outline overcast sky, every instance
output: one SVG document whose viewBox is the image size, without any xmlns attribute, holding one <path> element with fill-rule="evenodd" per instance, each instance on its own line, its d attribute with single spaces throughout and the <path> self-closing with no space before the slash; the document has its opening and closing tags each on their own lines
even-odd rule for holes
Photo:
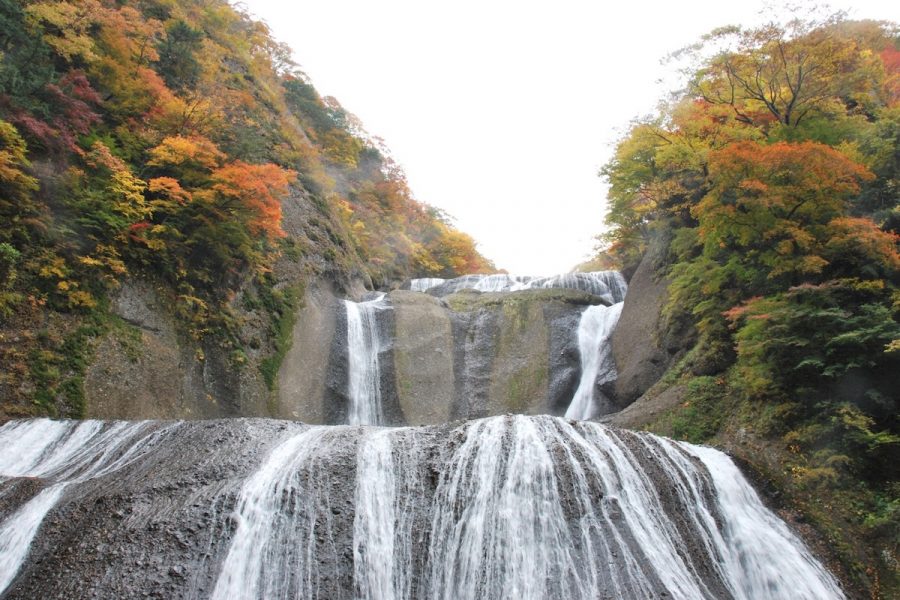
<svg viewBox="0 0 900 600">
<path fill-rule="evenodd" d="M 666 90 L 655 82 L 668 75 L 660 59 L 717 26 L 767 21 L 763 0 L 741 2 L 680 0 L 671 2 L 575 0 L 456 0 L 449 2 L 414 0 L 244 0 L 247 10 L 267 22 L 277 39 L 292 46 L 297 61 L 322 95 L 334 95 L 347 110 L 359 116 L 370 134 L 382 137 L 406 172 L 416 198 L 443 209 L 456 218 L 456 225 L 477 239 L 480 251 L 500 267 L 519 274 L 553 274 L 567 271 L 590 255 L 596 234 L 602 232 L 606 187 L 596 174 L 633 118 L 650 113 Z M 900 21 L 900 2 L 881 0 L 832 1 L 832 7 L 848 9 L 852 17 Z M 776 3 L 780 16 L 786 3 Z"/>
</svg>

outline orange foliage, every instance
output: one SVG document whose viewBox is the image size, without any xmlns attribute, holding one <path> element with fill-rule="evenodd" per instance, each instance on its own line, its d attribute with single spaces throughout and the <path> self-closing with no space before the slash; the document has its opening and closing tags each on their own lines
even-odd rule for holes
<svg viewBox="0 0 900 600">
<path fill-rule="evenodd" d="M 868 170 L 832 148 L 813 142 L 794 144 L 783 142 L 767 145 L 751 142 L 739 142 L 709 153 L 709 175 L 713 185 L 710 191 L 690 212 L 698 219 L 700 239 L 710 248 L 753 250 L 755 255 L 769 270 L 769 276 L 819 273 L 829 263 L 822 255 L 822 244 L 829 235 L 827 224 L 843 212 L 847 198 L 860 190 L 860 182 L 874 177 Z"/>
<path fill-rule="evenodd" d="M 290 184 L 296 180 L 297 172 L 283 169 L 274 164 L 254 165 L 240 161 L 236 161 L 212 172 L 213 189 L 226 199 L 236 201 L 240 207 L 250 212 L 251 216 L 248 224 L 252 233 L 264 235 L 271 240 L 285 235 L 280 225 L 281 217 L 281 201 L 288 193 Z"/>
<path fill-rule="evenodd" d="M 881 59 L 884 66 L 885 76 L 883 86 L 886 96 L 886 102 L 890 106 L 900 103 L 900 51 L 892 46 L 887 46 L 880 54 Z"/>
<path fill-rule="evenodd" d="M 150 180 L 148 189 L 152 193 L 157 194 L 167 199 L 173 200 L 179 204 L 188 204 L 192 199 L 192 194 L 188 191 L 183 189 L 176 179 L 169 177 L 159 177 Z"/>
<path fill-rule="evenodd" d="M 829 257 L 832 261 L 845 264 L 848 268 L 848 275 L 854 275 L 862 270 L 875 268 L 884 269 L 890 274 L 900 271 L 900 254 L 897 249 L 900 236 L 894 233 L 883 231 L 871 220 L 867 218 L 840 217 L 831 221 L 828 226 L 830 237 L 826 244 Z"/>
</svg>

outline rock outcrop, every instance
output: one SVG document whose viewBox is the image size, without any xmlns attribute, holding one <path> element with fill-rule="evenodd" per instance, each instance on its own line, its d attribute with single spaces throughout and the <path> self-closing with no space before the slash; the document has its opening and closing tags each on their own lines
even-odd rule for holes
<svg viewBox="0 0 900 600">
<path fill-rule="evenodd" d="M 443 302 L 422 294 L 397 291 L 389 296 L 395 304 L 398 325 L 395 361 L 399 365 L 397 382 L 406 421 L 412 425 L 445 422 L 446 418 L 461 419 L 509 413 L 530 414 L 563 414 L 577 385 L 580 371 L 576 336 L 578 319 L 585 306 L 600 302 L 598 297 L 575 290 L 535 290 L 513 292 L 485 293 L 462 291 L 447 297 Z M 427 329 L 430 333 L 413 341 L 415 335 Z"/>
<path fill-rule="evenodd" d="M 140 419 L 165 418 L 209 418 L 227 416 L 267 414 L 267 390 L 258 374 L 234 368 L 229 356 L 215 344 L 197 344 L 179 335 L 174 322 L 154 288 L 146 282 L 130 281 L 124 284 L 112 301 L 112 311 L 133 329 L 130 336 L 115 331 L 102 337 L 95 349 L 94 359 L 86 371 L 85 392 L 87 399 L 87 416 L 97 418 Z"/>
<path fill-rule="evenodd" d="M 653 386 L 668 369 L 692 344 L 690 332 L 672 331 L 664 322 L 663 309 L 667 300 L 668 279 L 661 273 L 667 240 L 655 240 L 643 258 L 630 281 L 621 316 L 612 338 L 612 350 L 618 374 L 616 381 L 605 390 L 617 407 L 624 408 L 631 404 Z"/>
</svg>

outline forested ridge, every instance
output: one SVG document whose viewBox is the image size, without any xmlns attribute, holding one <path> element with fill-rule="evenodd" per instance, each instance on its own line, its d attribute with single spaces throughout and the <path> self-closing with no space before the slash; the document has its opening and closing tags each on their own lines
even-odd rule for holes
<svg viewBox="0 0 900 600">
<path fill-rule="evenodd" d="M 608 225 L 598 262 L 632 272 L 649 249 L 659 256 L 656 275 L 669 281 L 664 318 L 667 331 L 688 331 L 691 349 L 650 394 L 675 384 L 686 391 L 680 404 L 648 420 L 647 428 L 695 442 L 713 441 L 727 447 L 754 466 L 782 495 L 781 501 L 817 526 L 866 597 L 891 598 L 900 592 L 898 542 L 900 538 L 900 419 L 900 254 L 900 40 L 896 23 L 847 20 L 839 15 L 813 21 L 796 21 L 753 28 L 723 27 L 672 56 L 686 66 L 687 86 L 665 103 L 657 115 L 635 121 L 600 174 L 610 182 Z"/>
<path fill-rule="evenodd" d="M 247 362 L 248 344 L 269 357 L 261 365 L 271 385 L 302 283 L 313 276 L 332 280 L 339 288 L 353 281 L 382 286 L 412 276 L 449 276 L 492 269 L 467 235 L 455 229 L 445 214 L 414 199 L 402 173 L 379 141 L 334 99 L 321 97 L 292 59 L 290 49 L 274 40 L 266 27 L 223 0 L 80 0 L 76 2 L 0 0 L 0 365 L 0 401 L 6 414 L 83 415 L 82 375 L 95 337 L 114 329 L 127 347 L 133 328 L 110 315 L 108 298 L 125 279 L 137 278 L 152 282 L 188 338 L 213 341 L 230 354 L 236 368 Z M 241 334 L 247 318 L 268 322 L 266 340 Z"/>
</svg>

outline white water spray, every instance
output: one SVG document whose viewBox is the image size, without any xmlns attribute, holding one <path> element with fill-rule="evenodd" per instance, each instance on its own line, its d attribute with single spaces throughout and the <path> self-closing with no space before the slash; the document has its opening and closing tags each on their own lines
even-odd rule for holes
<svg viewBox="0 0 900 600">
<path fill-rule="evenodd" d="M 46 516 L 57 503 L 69 486 L 114 472 L 128 465 L 157 440 L 164 430 L 147 433 L 152 424 L 148 422 L 121 422 L 107 423 L 96 421 L 66 422 L 38 419 L 11 422 L 0 428 L 0 448 L 8 449 L 0 455 L 0 482 L 10 478 L 27 477 L 39 478 L 47 481 L 48 486 L 0 523 L 0 594 L 13 581 L 27 555 L 31 544 Z"/>
<path fill-rule="evenodd" d="M 345 300 L 347 326 L 348 370 L 348 423 L 352 425 L 378 425 L 384 422 L 382 406 L 380 355 L 383 349 L 383 342 L 378 330 L 377 311 L 389 309 L 382 293 L 377 299 L 366 302 L 358 303 Z"/>
<path fill-rule="evenodd" d="M 437 437 L 427 429 L 311 428 L 282 442 L 244 486 L 237 509 L 239 526 L 212 597 L 218 600 L 301 597 L 321 598 L 315 565 L 341 563 L 347 552 L 330 541 L 333 531 L 325 526 L 338 512 L 322 469 L 333 469 L 354 445 L 356 458 L 352 553 L 353 597 L 362 599 L 407 600 L 421 597 L 447 600 L 554 599 L 564 600 L 672 598 L 678 600 L 838 600 L 844 597 L 833 578 L 774 514 L 767 510 L 728 458 L 717 451 L 585 422 L 575 424 L 552 417 L 510 416 L 472 421 Z"/>
<path fill-rule="evenodd" d="M 581 361 L 581 377 L 579 385 L 565 414 L 566 418 L 582 420 L 587 420 L 597 415 L 597 408 L 594 396 L 595 387 L 616 379 L 616 372 L 612 354 L 610 340 L 622 311 L 624 303 L 620 302 L 611 306 L 598 305 L 589 307 L 582 313 L 577 333 L 579 350 Z"/>
<path fill-rule="evenodd" d="M 608 304 L 620 303 L 624 298 L 627 286 L 622 275 L 614 270 L 584 273 L 571 273 L 546 277 L 542 276 L 521 276 L 505 274 L 477 275 L 466 275 L 451 280 L 433 279 L 412 279 L 410 286 L 411 291 L 429 292 L 442 296 L 451 294 L 464 289 L 472 289 L 483 292 L 496 292 L 519 291 L 529 289 L 573 289 L 585 291 L 600 297 Z"/>
</svg>

